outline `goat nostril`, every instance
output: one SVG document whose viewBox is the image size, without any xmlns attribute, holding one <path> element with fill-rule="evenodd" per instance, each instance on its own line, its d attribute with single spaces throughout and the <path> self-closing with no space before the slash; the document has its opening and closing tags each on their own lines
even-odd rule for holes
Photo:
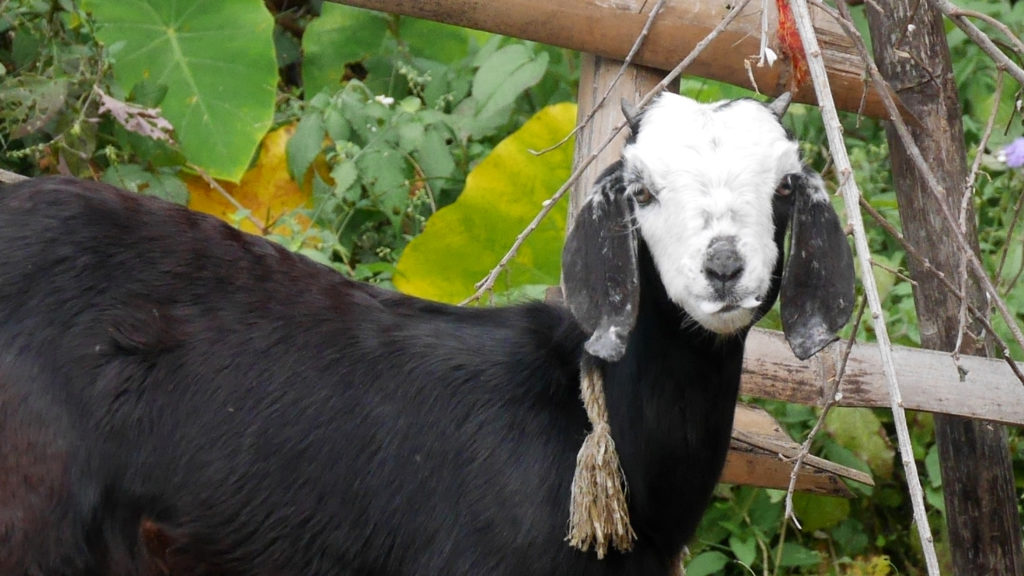
<svg viewBox="0 0 1024 576">
<path fill-rule="evenodd" d="M 742 273 L 744 268 L 744 262 L 737 250 L 734 239 L 730 238 L 714 239 L 709 247 L 703 268 L 704 273 L 718 289 L 724 289 L 728 283 L 736 281 Z"/>
</svg>

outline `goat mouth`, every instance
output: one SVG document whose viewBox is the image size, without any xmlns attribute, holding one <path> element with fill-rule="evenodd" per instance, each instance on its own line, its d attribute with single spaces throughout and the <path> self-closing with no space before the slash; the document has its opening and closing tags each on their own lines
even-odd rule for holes
<svg viewBox="0 0 1024 576">
<path fill-rule="evenodd" d="M 701 312 L 707 315 L 726 314 L 741 310 L 753 310 L 761 305 L 760 299 L 753 297 L 748 297 L 741 300 L 729 299 L 730 300 L 705 301 L 700 304 Z"/>
</svg>

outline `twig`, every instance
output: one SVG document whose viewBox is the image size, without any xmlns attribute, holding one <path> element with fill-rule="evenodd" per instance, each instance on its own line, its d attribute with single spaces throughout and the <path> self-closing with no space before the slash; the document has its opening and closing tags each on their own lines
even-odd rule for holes
<svg viewBox="0 0 1024 576">
<path fill-rule="evenodd" d="M 768 0 L 761 0 L 761 20 L 760 24 L 761 30 L 761 34 L 759 46 L 758 62 L 758 66 L 764 66 L 768 59 L 768 27 L 769 23 L 768 12 Z M 751 72 L 751 82 L 756 85 L 753 80 Z M 768 62 L 770 67 L 771 62 Z"/>
<path fill-rule="evenodd" d="M 793 499 L 800 470 L 806 458 L 810 453 L 811 445 L 824 423 L 825 418 L 841 397 L 840 388 L 850 354 L 856 339 L 856 335 L 866 306 L 866 301 L 863 297 L 850 334 L 842 353 L 835 377 L 822 383 L 824 404 L 817 420 L 802 444 L 799 452 L 794 459 L 785 501 L 785 511 L 784 518 L 790 518 L 798 530 L 802 528 L 793 510 Z"/>
<path fill-rule="evenodd" d="M 973 41 L 1001 68 L 1007 71 L 1020 85 L 1024 86 L 1024 70 L 999 49 L 992 40 L 969 20 L 961 9 L 948 0 L 927 0 L 931 5 L 947 17 Z M 1013 38 L 1012 32 L 1008 35 Z"/>
<path fill-rule="evenodd" d="M 993 98 L 995 103 L 989 117 L 964 188 L 959 217 L 960 233 L 965 236 L 968 231 L 967 217 L 969 212 L 970 202 L 974 195 L 977 176 L 980 169 L 981 161 L 992 133 L 999 108 L 998 104 L 1001 99 L 1003 83 L 1003 70 L 997 72 L 996 85 Z M 964 336 L 967 331 L 967 307 L 969 299 L 965 297 L 961 299 L 958 315 L 958 322 L 957 337 L 953 353 L 953 358 L 961 374 L 965 373 L 960 368 L 960 354 L 964 340 Z M 968 292 L 968 285 L 967 258 L 962 255 L 958 264 L 960 283 L 960 291 L 966 296 Z"/>
<path fill-rule="evenodd" d="M 940 281 L 947 290 L 956 298 L 962 301 L 966 296 L 949 280 L 943 272 L 933 267 L 928 259 L 922 256 L 913 245 L 908 242 L 903 235 L 862 197 L 860 205 L 890 236 L 899 242 L 909 256 L 920 264 L 924 273 L 930 274 Z M 1012 357 L 1006 344 L 998 335 L 985 314 L 968 301 L 968 309 L 975 321 L 979 322 L 1000 348 L 1001 357 L 1005 360 L 1019 381 L 1024 385 L 1024 373 L 1021 373 Z"/>
<path fill-rule="evenodd" d="M 904 281 L 916 286 L 918 282 L 898 270 L 872 259 L 872 264 L 873 266 L 889 273 Z"/>
<path fill-rule="evenodd" d="M 882 89 L 879 93 L 882 102 L 890 116 L 891 123 L 918 172 L 923 178 L 928 188 L 938 200 L 939 212 L 949 225 L 956 230 L 958 222 L 942 199 L 943 187 L 922 155 L 907 127 L 891 94 Z M 978 256 L 963 236 L 955 233 L 953 239 L 962 253 L 967 256 L 970 269 L 987 294 L 991 303 L 1000 314 L 1017 344 L 1024 349 L 1024 335 L 1015 318 L 999 294 L 984 268 Z M 820 7 L 830 13 L 843 28 L 861 55 L 873 80 L 881 85 L 885 81 L 870 55 L 859 33 L 853 25 L 848 9 L 843 3 L 838 3 L 839 8 L 842 13 L 842 17 L 837 16 L 835 11 L 821 3 Z M 1014 365 L 1014 373 L 1019 373 Z"/>
<path fill-rule="evenodd" d="M 534 155 L 543 155 L 562 146 L 592 121 L 598 110 L 600 110 L 626 71 L 632 64 L 633 60 L 649 33 L 656 16 L 662 8 L 666 0 L 659 0 L 652 9 L 645 24 L 624 60 L 616 75 L 609 84 L 606 91 L 589 112 L 583 121 L 573 128 L 573 130 L 558 142 L 539 151 L 529 150 Z"/>
<path fill-rule="evenodd" d="M 1012 30 L 1002 22 L 995 18 L 981 12 L 961 8 L 957 8 L 949 15 L 951 16 L 975 18 L 983 21 L 1000 31 L 1010 42 L 1015 52 L 1024 56 L 1024 43 L 1014 34 Z"/>
<path fill-rule="evenodd" d="M 870 308 L 883 367 L 889 389 L 890 403 L 915 518 L 929 575 L 939 575 L 938 561 L 924 503 L 923 493 L 915 461 L 900 389 L 893 360 L 891 344 L 885 323 L 876 282 L 871 271 L 870 252 L 861 215 L 855 208 L 859 204 L 860 192 L 852 176 L 852 168 L 845 146 L 837 111 L 832 96 L 824 63 L 806 0 L 789 0 L 804 48 L 817 99 L 821 110 L 832 156 L 839 175 L 845 203 L 851 209 L 847 211 L 849 222 L 853 229 L 857 255 L 861 264 L 863 288 Z M 880 90 L 883 98 L 887 95 L 885 90 Z"/>
<path fill-rule="evenodd" d="M 957 298 L 965 298 L 964 294 L 950 282 L 943 272 L 933 267 L 927 258 L 923 257 L 914 247 L 865 200 L 861 198 L 860 205 L 894 238 L 903 246 L 907 253 L 922 265 L 925 272 L 932 274 Z M 838 4 L 841 14 L 823 3 L 815 2 L 817 6 L 837 21 L 854 44 L 867 66 L 868 71 L 874 81 L 885 82 L 870 56 L 858 30 L 852 23 L 852 18 L 847 7 L 842 3 Z M 982 313 L 969 303 L 969 309 L 976 320 L 983 325 L 990 335 L 1001 346 L 1001 357 L 1005 360 L 1017 379 L 1024 385 L 1024 376 L 1012 358 L 1009 349 L 988 320 L 988 315 Z M 887 91 L 882 91 L 882 101 L 893 120 L 893 125 L 900 131 L 906 132 L 906 126 L 893 100 Z M 919 150 L 907 131 L 907 140 L 901 141 L 910 151 L 911 146 L 916 152 L 915 166 L 923 174 L 931 175 L 934 183 L 934 176 L 920 154 Z M 1015 321 L 1011 320 L 1009 324 L 1017 342 L 1020 346 L 1022 341 L 1017 335 Z M 1006 321 L 1005 305 L 999 310 Z"/>
<path fill-rule="evenodd" d="M 624 128 L 627 122 L 623 120 L 613 127 L 608 137 L 589 155 L 579 163 L 565 183 L 547 200 L 543 204 L 542 208 L 528 226 L 518 236 L 509 250 L 487 276 L 476 285 L 477 289 L 475 293 L 459 304 L 464 305 L 479 301 L 486 293 L 492 290 L 497 278 L 516 254 L 526 240 L 565 194 L 576 182 L 582 174 L 611 143 Z M 637 103 L 637 108 L 642 108 L 679 76 L 699 55 L 739 14 L 751 0 L 740 0 L 711 32 L 697 44 L 687 57 L 671 71 Z"/>
</svg>

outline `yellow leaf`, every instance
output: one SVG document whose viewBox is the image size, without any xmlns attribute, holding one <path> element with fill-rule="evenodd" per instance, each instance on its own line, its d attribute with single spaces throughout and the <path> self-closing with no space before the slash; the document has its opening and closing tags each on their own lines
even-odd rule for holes
<svg viewBox="0 0 1024 576">
<path fill-rule="evenodd" d="M 221 187 L 268 229 L 262 230 L 250 219 L 243 219 L 238 226 L 245 232 L 263 235 L 271 233 L 287 236 L 293 231 L 286 226 L 274 225 L 280 218 L 297 209 L 310 207 L 311 195 L 309 187 L 301 187 L 290 178 L 287 167 L 286 145 L 295 130 L 295 124 L 290 124 L 272 131 L 263 138 L 257 162 L 244 174 L 238 185 L 227 182 L 218 182 Z M 238 208 L 219 191 L 212 188 L 201 178 L 196 176 L 188 176 L 184 179 L 190 193 L 188 205 L 190 209 L 210 214 L 233 224 Z M 309 219 L 302 215 L 295 215 L 304 230 L 310 225 Z"/>
<path fill-rule="evenodd" d="M 441 209 L 429 219 L 423 232 L 406 247 L 396 267 L 393 281 L 398 291 L 437 301 L 456 303 L 473 293 L 474 283 L 484 277 L 506 252 L 517 236 L 535 216 L 542 206 L 570 175 L 573 147 L 571 142 L 541 156 L 530 151 L 548 148 L 571 131 L 576 121 L 576 104 L 564 103 L 545 107 L 495 147 L 468 175 L 463 192 L 454 203 Z M 565 233 L 567 201 L 565 198 L 538 227 L 517 253 L 499 283 L 498 291 L 558 284 L 561 268 L 561 249 Z"/>
</svg>

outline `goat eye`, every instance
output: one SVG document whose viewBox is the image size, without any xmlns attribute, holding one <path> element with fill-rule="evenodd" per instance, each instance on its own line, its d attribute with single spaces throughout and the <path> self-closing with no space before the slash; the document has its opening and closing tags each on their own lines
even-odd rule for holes
<svg viewBox="0 0 1024 576">
<path fill-rule="evenodd" d="M 782 180 L 776 189 L 776 194 L 783 196 L 787 196 L 791 194 L 797 185 L 798 176 L 794 174 L 787 174 Z"/>
<path fill-rule="evenodd" d="M 654 197 L 651 193 L 648 188 L 644 187 L 639 189 L 638 191 L 633 194 L 634 199 L 638 205 L 643 206 L 649 205 L 654 199 Z"/>
</svg>

